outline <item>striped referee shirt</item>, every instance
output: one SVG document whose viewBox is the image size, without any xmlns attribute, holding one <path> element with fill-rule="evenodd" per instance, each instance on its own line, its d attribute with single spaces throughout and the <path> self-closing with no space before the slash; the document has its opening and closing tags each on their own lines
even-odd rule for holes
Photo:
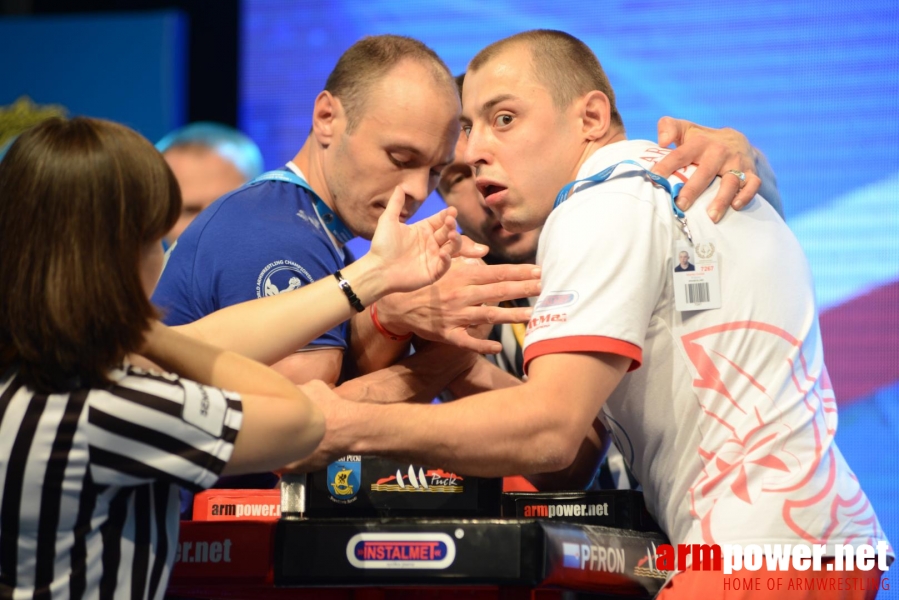
<svg viewBox="0 0 899 600">
<path fill-rule="evenodd" d="M 242 418 L 240 396 L 170 375 L 161 375 L 130 367 L 110 373 L 113 384 L 106 388 L 51 395 L 37 393 L 23 385 L 13 370 L 0 379 L 0 599 L 163 598 L 175 557 L 179 523 L 179 486 L 195 491 L 211 487 L 230 458 Z"/>
</svg>

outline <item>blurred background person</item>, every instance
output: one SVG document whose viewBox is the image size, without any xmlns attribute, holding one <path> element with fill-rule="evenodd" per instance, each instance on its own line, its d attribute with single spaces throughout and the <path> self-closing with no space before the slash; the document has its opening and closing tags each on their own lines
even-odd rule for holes
<svg viewBox="0 0 899 600">
<path fill-rule="evenodd" d="M 239 187 L 263 172 L 263 159 L 259 147 L 247 136 L 238 130 L 223 124 L 211 122 L 195 122 L 171 132 L 155 144 L 174 173 L 181 190 L 183 201 L 181 215 L 173 228 L 165 235 L 164 242 L 166 247 L 171 246 L 198 214 L 218 198 Z"/>
</svg>

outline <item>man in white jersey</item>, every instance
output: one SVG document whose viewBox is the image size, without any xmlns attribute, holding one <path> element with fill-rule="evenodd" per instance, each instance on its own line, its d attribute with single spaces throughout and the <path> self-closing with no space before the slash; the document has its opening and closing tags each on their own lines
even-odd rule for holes
<svg viewBox="0 0 899 600">
<path fill-rule="evenodd" d="M 543 290 L 528 328 L 524 356 L 529 379 L 524 385 L 473 396 L 442 406 L 327 404 L 327 433 L 319 450 L 326 454 L 367 453 L 391 456 L 484 476 L 555 471 L 571 466 L 592 420 L 599 414 L 644 490 L 648 507 L 674 544 L 826 544 L 830 556 L 836 544 L 875 544 L 886 540 L 872 508 L 835 444 L 836 404 L 823 359 L 809 268 L 797 241 L 775 211 L 758 197 L 739 213 L 730 212 L 715 226 L 705 210 L 722 181 L 716 181 L 684 215 L 674 205 L 672 192 L 692 175 L 689 169 L 664 180 L 650 178 L 647 171 L 669 151 L 647 141 L 627 141 L 612 89 L 595 56 L 583 43 L 561 32 L 537 31 L 517 35 L 485 48 L 470 64 L 463 92 L 463 128 L 469 136 L 465 159 L 475 170 L 478 187 L 507 230 L 518 233 L 544 225 L 537 257 L 543 271 Z M 742 593 L 712 584 L 720 574 L 690 570 L 673 576 L 662 598 L 739 597 Z M 695 272 L 673 273 L 680 248 L 690 248 L 697 265 Z M 808 592 L 816 597 L 871 597 L 873 590 L 832 590 Z M 583 182 L 560 194 L 569 182 L 595 176 L 604 183 Z M 733 186 L 742 174 L 725 175 Z"/>
</svg>

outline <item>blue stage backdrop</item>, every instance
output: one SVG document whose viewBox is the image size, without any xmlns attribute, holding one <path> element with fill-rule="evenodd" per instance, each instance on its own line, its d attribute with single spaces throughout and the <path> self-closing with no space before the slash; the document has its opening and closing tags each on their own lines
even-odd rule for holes
<svg viewBox="0 0 899 600">
<path fill-rule="evenodd" d="M 183 16 L 173 10 L 156 12 L 43 17 L 13 17 L 0 19 L 0 142 L 8 130 L 15 129 L 25 120 L 32 122 L 35 112 L 90 116 L 109 119 L 129 125 L 154 142 L 175 127 L 183 124 L 185 116 L 184 71 L 186 64 L 185 25 Z"/>
<path fill-rule="evenodd" d="M 668 114 L 716 127 L 729 126 L 743 131 L 769 158 L 776 172 L 790 227 L 796 232 L 812 264 L 825 339 L 826 358 L 840 405 L 838 442 L 867 491 L 894 545 L 899 543 L 899 352 L 899 47 L 899 4 L 894 0 L 874 0 L 862 3 L 813 0 L 786 2 L 594 2 L 462 1 L 426 3 L 359 1 L 317 3 L 245 0 L 243 12 L 240 126 L 260 143 L 269 168 L 279 166 L 294 156 L 309 132 L 312 103 L 341 52 L 366 34 L 393 33 L 417 37 L 433 47 L 457 74 L 480 48 L 509 34 L 538 27 L 566 30 L 592 46 L 609 73 L 630 138 L 655 139 L 657 118 Z M 433 213 L 441 204 L 434 195 L 419 215 Z"/>
</svg>

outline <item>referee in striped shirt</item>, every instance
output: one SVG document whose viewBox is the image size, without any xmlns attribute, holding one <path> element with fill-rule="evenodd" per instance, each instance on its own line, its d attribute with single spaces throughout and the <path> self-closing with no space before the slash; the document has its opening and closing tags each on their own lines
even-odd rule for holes
<svg viewBox="0 0 899 600">
<path fill-rule="evenodd" d="M 207 345 L 158 325 L 148 295 L 162 262 L 160 239 L 180 213 L 180 193 L 169 169 L 150 143 L 123 126 L 87 119 L 50 120 L 21 135 L 0 164 L 0 369 L 0 598 L 162 598 L 174 560 L 178 533 L 178 485 L 197 491 L 212 485 L 221 473 L 279 467 L 313 450 L 323 434 L 323 418 L 304 393 L 263 365 Z M 180 376 L 153 374 L 129 366 L 125 356 L 137 351 Z M 258 407 L 264 402 L 288 422 L 281 424 Z"/>
<path fill-rule="evenodd" d="M 180 215 L 181 196 L 172 172 L 151 144 L 132 130 L 107 121 L 79 118 L 71 120 L 51 119 L 20 135 L 0 164 L 0 429 L 0 598 L 162 598 L 175 557 L 179 522 L 179 486 L 196 492 L 211 486 L 221 474 L 253 473 L 284 467 L 314 451 L 324 432 L 323 415 L 313 402 L 337 397 L 322 381 L 298 387 L 266 367 L 352 315 L 360 302 L 370 303 L 387 293 L 417 289 L 443 275 L 461 244 L 451 210 L 408 227 L 399 222 L 403 194 L 394 194 L 379 223 L 371 253 L 343 270 L 344 288 L 330 277 L 291 293 L 230 307 L 177 330 L 163 326 L 148 299 L 163 264 L 160 239 Z M 165 374 L 132 366 L 128 358 L 164 369 Z M 409 251 L 430 240 L 424 254 Z M 202 339 L 245 355 L 217 348 Z"/>
</svg>

